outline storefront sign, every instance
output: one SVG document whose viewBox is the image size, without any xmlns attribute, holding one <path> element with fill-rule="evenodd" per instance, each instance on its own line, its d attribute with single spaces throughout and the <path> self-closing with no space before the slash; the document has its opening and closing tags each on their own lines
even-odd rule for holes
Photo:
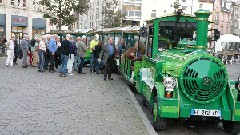
<svg viewBox="0 0 240 135">
<path fill-rule="evenodd" d="M 26 17 L 14 15 L 12 15 L 11 18 L 11 25 L 14 26 L 23 26 L 27 27 L 28 23 L 28 18 Z"/>
<path fill-rule="evenodd" d="M 6 15 L 4 14 L 0 14 L 0 26 L 5 26 L 6 24 Z"/>
</svg>

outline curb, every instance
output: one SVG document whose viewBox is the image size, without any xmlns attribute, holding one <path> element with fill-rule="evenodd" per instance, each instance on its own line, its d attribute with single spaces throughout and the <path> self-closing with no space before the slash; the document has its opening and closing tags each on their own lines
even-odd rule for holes
<svg viewBox="0 0 240 135">
<path fill-rule="evenodd" d="M 146 128 L 147 132 L 151 135 L 157 135 L 157 134 L 153 127 L 150 123 L 150 122 L 146 116 L 146 115 L 143 111 L 141 107 L 138 103 L 138 102 L 134 96 L 134 95 L 131 91 L 125 83 L 125 85 L 126 89 L 129 95 L 132 102 L 133 102 L 134 106 L 138 113 L 138 114 L 140 117 L 142 121 Z"/>
</svg>

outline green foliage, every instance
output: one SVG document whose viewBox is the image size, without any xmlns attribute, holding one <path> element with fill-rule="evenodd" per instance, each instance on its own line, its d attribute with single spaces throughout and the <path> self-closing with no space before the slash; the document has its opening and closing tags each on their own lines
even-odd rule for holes
<svg viewBox="0 0 240 135">
<path fill-rule="evenodd" d="M 74 13 L 79 14 L 86 14 L 89 9 L 89 0 L 40 0 L 39 3 L 47 7 L 48 12 L 43 15 L 44 18 L 51 18 L 51 20 L 53 24 L 58 24 L 59 28 L 61 28 L 61 25 L 70 25 L 74 23 L 78 18 L 78 16 L 75 16 Z"/>
<path fill-rule="evenodd" d="M 110 1 L 108 2 L 105 0 L 103 2 L 103 11 L 102 9 L 103 20 L 101 25 L 105 28 L 121 27 L 125 25 L 122 21 L 125 17 L 127 15 L 123 14 L 121 10 L 116 10 L 116 8 L 119 4 L 117 0 Z"/>
<path fill-rule="evenodd" d="M 172 3 L 170 7 L 173 7 L 175 9 L 174 12 L 175 14 L 181 5 L 179 2 L 174 2 L 173 5 Z"/>
</svg>

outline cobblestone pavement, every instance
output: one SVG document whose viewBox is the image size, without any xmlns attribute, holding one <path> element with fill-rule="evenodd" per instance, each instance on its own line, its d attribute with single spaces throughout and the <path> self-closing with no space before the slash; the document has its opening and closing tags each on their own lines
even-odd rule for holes
<svg viewBox="0 0 240 135">
<path fill-rule="evenodd" d="M 76 75 L 65 78 L 60 78 L 57 73 L 38 73 L 36 68 L 30 67 L 24 70 L 21 66 L 7 67 L 5 65 L 5 58 L 0 58 L 0 129 L 0 134 L 6 135 L 13 134 L 58 134 L 74 134 L 85 135 L 92 134 L 97 135 L 101 134 L 105 135 L 110 134 L 144 135 L 148 134 L 146 129 L 135 108 L 126 90 L 125 84 L 121 81 L 119 76 L 113 75 L 114 80 L 105 82 L 102 75 L 90 74 L 88 68 L 85 68 L 86 75 Z"/>
</svg>

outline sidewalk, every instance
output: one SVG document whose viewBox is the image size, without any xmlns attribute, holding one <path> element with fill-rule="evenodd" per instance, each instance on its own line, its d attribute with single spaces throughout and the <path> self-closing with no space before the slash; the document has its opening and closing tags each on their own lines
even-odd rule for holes
<svg viewBox="0 0 240 135">
<path fill-rule="evenodd" d="M 116 135 L 122 134 L 127 135 L 147 135 L 148 133 L 126 89 L 125 84 L 118 75 L 113 75 L 114 81 L 103 81 L 103 75 L 91 74 L 89 72 L 89 68 L 84 68 L 84 71 L 88 73 L 84 75 L 79 75 L 69 76 L 66 78 L 60 78 L 57 73 L 38 73 L 36 68 L 30 67 L 26 69 L 22 69 L 20 65 L 12 67 L 5 67 L 5 58 L 0 58 L 0 101 L 1 105 L 0 110 L 0 134 L 58 134 L 68 134 L 87 135 L 91 134 L 96 135 L 100 134 L 105 135 L 111 134 Z"/>
</svg>

